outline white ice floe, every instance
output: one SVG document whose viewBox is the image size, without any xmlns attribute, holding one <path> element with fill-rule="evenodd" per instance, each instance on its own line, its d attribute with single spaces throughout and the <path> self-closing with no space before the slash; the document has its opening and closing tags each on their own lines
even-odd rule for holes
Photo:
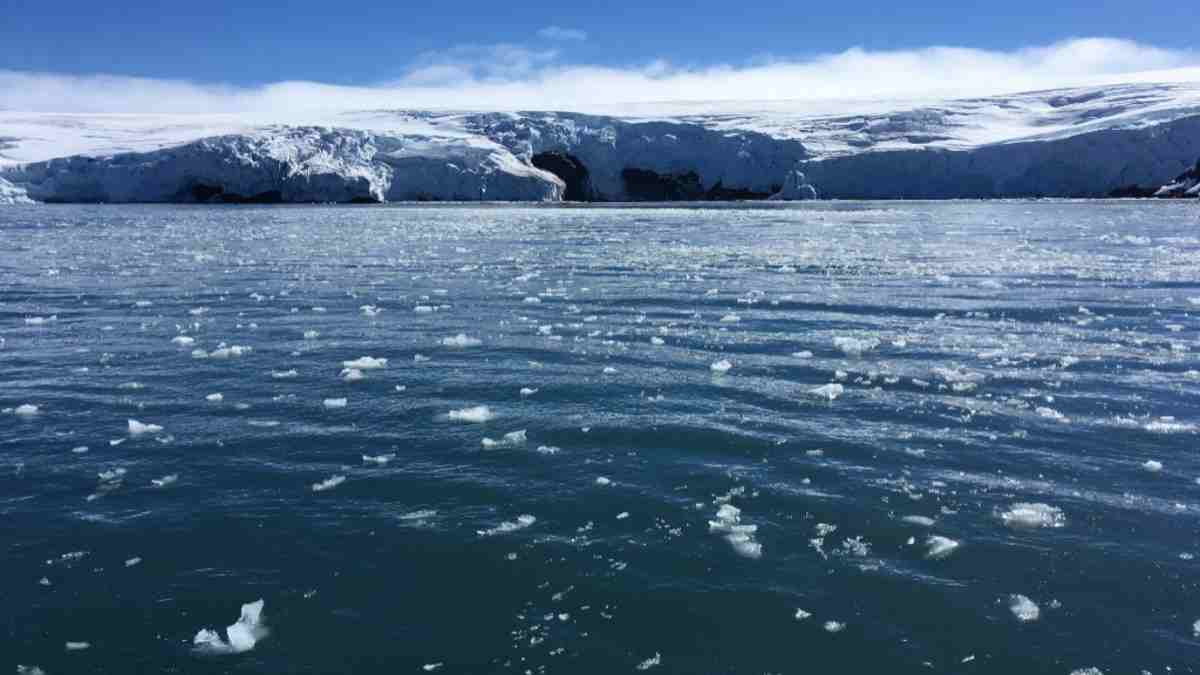
<svg viewBox="0 0 1200 675">
<path fill-rule="evenodd" d="M 720 320 L 721 323 L 735 323 L 740 322 L 741 318 L 736 314 L 730 313 L 721 317 Z"/>
<path fill-rule="evenodd" d="M 811 389 L 809 393 L 815 396 L 826 399 L 831 402 L 835 400 L 844 393 L 844 386 L 837 383 L 830 383 Z"/>
<path fill-rule="evenodd" d="M 222 343 L 214 350 L 208 354 L 209 358 L 221 360 L 240 357 L 251 352 L 253 348 L 239 345 L 226 346 Z"/>
<path fill-rule="evenodd" d="M 708 521 L 710 531 L 722 534 L 738 554 L 750 558 L 760 558 L 762 554 L 762 547 L 755 537 L 758 525 L 746 524 L 741 524 L 741 510 L 729 503 L 723 503 L 719 507 L 714 519 Z"/>
<path fill-rule="evenodd" d="M 315 492 L 320 492 L 332 489 L 345 482 L 347 476 L 341 475 L 334 475 L 322 481 L 312 484 L 311 489 Z"/>
<path fill-rule="evenodd" d="M 792 355 L 793 357 L 803 359 L 811 359 L 814 355 L 812 351 L 806 350 L 795 352 Z"/>
<path fill-rule="evenodd" d="M 193 337 L 180 335 L 182 336 L 177 336 L 170 341 L 180 347 L 190 347 L 195 344 L 195 340 Z"/>
<path fill-rule="evenodd" d="M 426 672 L 431 672 L 435 671 L 439 669 L 444 665 L 443 662 L 436 662 L 432 663 L 423 664 L 422 669 Z"/>
<path fill-rule="evenodd" d="M 960 542 L 943 536 L 934 535 L 927 538 L 926 543 L 926 552 L 925 557 L 928 559 L 942 559 L 947 557 L 956 551 L 960 546 Z"/>
<path fill-rule="evenodd" d="M 716 373 L 721 374 L 729 371 L 733 367 L 733 363 L 728 360 L 720 360 L 710 364 L 710 370 Z"/>
<path fill-rule="evenodd" d="M 1043 406 L 1035 408 L 1035 412 L 1041 417 L 1063 423 L 1070 423 L 1070 419 L 1057 410 Z"/>
<path fill-rule="evenodd" d="M 170 474 L 160 478 L 151 480 L 152 486 L 159 488 L 165 487 L 178 481 L 178 474 Z"/>
<path fill-rule="evenodd" d="M 364 305 L 359 308 L 363 315 L 369 318 L 376 317 L 384 310 L 374 305 Z"/>
<path fill-rule="evenodd" d="M 457 335 L 443 338 L 440 343 L 444 346 L 456 348 L 467 348 L 482 345 L 482 340 L 467 336 L 464 332 Z"/>
<path fill-rule="evenodd" d="M 538 389 L 525 387 L 519 390 L 520 396 L 525 397 L 533 396 L 535 394 L 540 390 Z"/>
<path fill-rule="evenodd" d="M 387 454 L 373 455 L 375 456 L 363 454 L 362 459 L 364 463 L 371 463 L 379 465 L 383 465 L 388 463 L 396 457 L 396 453 L 385 453 Z"/>
<path fill-rule="evenodd" d="M 846 625 L 844 622 L 840 622 L 831 620 L 825 622 L 823 625 L 824 630 L 831 633 L 835 633 L 840 632 L 845 629 Z"/>
<path fill-rule="evenodd" d="M 452 421 L 472 423 L 483 423 L 496 418 L 498 416 L 487 406 L 482 405 L 453 410 L 447 414 L 447 418 Z"/>
<path fill-rule="evenodd" d="M 90 643 L 85 641 L 69 641 L 65 643 L 65 651 L 82 651 L 90 648 Z"/>
<path fill-rule="evenodd" d="M 926 527 L 932 527 L 936 522 L 933 518 L 917 515 L 910 515 L 902 517 L 901 521 L 911 524 Z"/>
<path fill-rule="evenodd" d="M 360 381 L 366 378 L 362 370 L 354 368 L 345 368 L 340 372 L 340 376 L 343 381 L 352 382 Z"/>
<path fill-rule="evenodd" d="M 224 401 L 223 394 L 219 393 L 213 393 L 206 396 L 206 401 L 215 403 Z"/>
<path fill-rule="evenodd" d="M 13 411 L 13 413 L 21 417 L 30 418 L 39 414 L 40 409 L 37 405 L 29 404 L 23 404 L 16 407 Z"/>
<path fill-rule="evenodd" d="M 1029 622 L 1036 621 L 1040 615 L 1040 607 L 1025 595 L 1017 594 L 1013 594 L 1008 597 L 1008 605 L 1010 610 L 1016 619 L 1021 622 Z"/>
<path fill-rule="evenodd" d="M 1141 465 L 1143 469 L 1148 472 L 1155 473 L 1161 472 L 1163 468 L 1163 464 L 1159 461 L 1150 459 L 1152 460 L 1147 460 Z"/>
<path fill-rule="evenodd" d="M 313 340 L 317 339 L 320 335 L 319 331 L 313 330 L 307 330 L 303 332 L 303 339 L 308 340 Z"/>
<path fill-rule="evenodd" d="M 500 439 L 483 438 L 481 442 L 482 446 L 486 449 L 492 449 L 502 447 L 513 447 L 523 445 L 527 442 L 526 430 L 523 429 L 507 433 Z"/>
<path fill-rule="evenodd" d="M 136 436 L 148 433 L 154 434 L 162 431 L 163 427 L 159 425 L 143 423 L 137 420 L 131 419 L 127 419 L 128 433 L 131 435 Z"/>
<path fill-rule="evenodd" d="M 595 484 L 601 486 L 609 486 L 613 483 L 608 477 L 600 476 L 595 479 Z"/>
<path fill-rule="evenodd" d="M 1193 623 L 1192 628 L 1193 632 L 1193 636 L 1200 639 L 1200 618 Z"/>
<path fill-rule="evenodd" d="M 1020 528 L 1062 528 L 1066 522 L 1065 516 L 1060 508 L 1043 503 L 1030 503 L 1022 502 L 1012 504 L 1009 509 L 1000 513 L 1000 517 L 1006 526 Z"/>
<path fill-rule="evenodd" d="M 880 345 L 879 339 L 873 338 L 859 338 L 844 336 L 833 337 L 833 342 L 834 346 L 848 356 L 855 357 L 861 356 L 866 352 L 874 349 Z"/>
<path fill-rule="evenodd" d="M 26 317 L 23 322 L 27 325 L 36 326 L 40 326 L 57 321 L 57 316 L 55 315 L 45 317 Z"/>
<path fill-rule="evenodd" d="M 364 370 L 369 370 L 382 369 L 386 367 L 388 362 L 388 358 L 379 358 L 368 356 L 361 356 L 359 358 L 342 362 L 343 367 L 347 369 Z"/>
<path fill-rule="evenodd" d="M 133 557 L 132 558 L 126 559 L 124 563 L 125 567 L 128 568 L 136 566 L 142 562 L 142 557 Z"/>
<path fill-rule="evenodd" d="M 665 341 L 661 338 L 653 335 L 650 339 L 650 343 L 656 346 L 661 346 L 665 344 Z"/>
<path fill-rule="evenodd" d="M 1072 670 L 1069 675 L 1104 675 L 1103 671 L 1096 667 L 1088 667 L 1086 668 L 1081 668 Z"/>
<path fill-rule="evenodd" d="M 646 671 L 661 664 L 661 653 L 656 652 L 653 657 L 648 658 L 639 663 L 636 667 L 636 670 L 641 671 Z"/>
<path fill-rule="evenodd" d="M 799 621 L 805 620 L 811 617 L 812 614 L 803 609 L 798 608 L 795 613 L 794 618 Z"/>
<path fill-rule="evenodd" d="M 536 521 L 536 517 L 528 514 L 523 514 L 518 516 L 515 521 L 503 521 L 496 527 L 483 530 L 477 530 L 478 536 L 490 536 L 507 533 L 527 528 L 533 525 Z"/>
<path fill-rule="evenodd" d="M 285 371 L 272 371 L 271 377 L 275 379 L 289 379 L 294 378 L 298 376 L 298 371 L 294 369 L 290 369 Z"/>
<path fill-rule="evenodd" d="M 348 403 L 348 398 L 328 398 L 323 400 L 323 406 L 327 409 L 336 409 L 345 408 Z"/>
<path fill-rule="evenodd" d="M 242 605 L 240 619 L 226 628 L 224 640 L 217 631 L 205 628 L 199 631 L 193 639 L 194 648 L 201 652 L 217 654 L 232 654 L 250 651 L 257 643 L 268 636 L 269 632 L 262 619 L 264 601 L 260 599 L 254 602 Z"/>
</svg>

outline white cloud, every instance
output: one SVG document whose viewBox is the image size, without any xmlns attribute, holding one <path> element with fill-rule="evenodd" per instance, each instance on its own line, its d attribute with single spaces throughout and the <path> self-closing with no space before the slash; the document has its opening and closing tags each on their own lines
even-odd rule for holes
<svg viewBox="0 0 1200 675">
<path fill-rule="evenodd" d="M 69 112 L 281 112 L 392 108 L 528 109 L 596 109 L 617 104 L 657 101 L 794 101 L 797 105 L 831 100 L 910 99 L 976 96 L 1068 86 L 1137 81 L 1200 80 L 1200 52 L 1168 50 L 1123 40 L 1091 38 L 1008 51 L 994 51 L 956 47 L 933 47 L 915 50 L 871 51 L 857 48 L 802 60 L 775 59 L 739 66 L 678 67 L 661 60 L 626 68 L 565 63 L 556 50 L 537 50 L 517 45 L 469 45 L 420 56 L 398 80 L 373 86 L 352 87 L 306 82 L 280 82 L 256 88 L 99 75 L 77 76 L 0 70 L 0 109 Z"/>
<path fill-rule="evenodd" d="M 552 25 L 543 28 L 538 31 L 537 35 L 543 39 L 561 41 L 585 41 L 589 35 L 584 30 L 564 28 L 556 25 Z"/>
</svg>

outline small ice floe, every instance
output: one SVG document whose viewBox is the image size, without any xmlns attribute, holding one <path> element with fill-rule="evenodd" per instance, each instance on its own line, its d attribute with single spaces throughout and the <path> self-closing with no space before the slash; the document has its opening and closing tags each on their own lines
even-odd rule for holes
<svg viewBox="0 0 1200 675">
<path fill-rule="evenodd" d="M 629 512 L 625 511 L 617 514 L 616 517 L 617 520 L 623 520 L 629 518 L 630 514 Z"/>
<path fill-rule="evenodd" d="M 710 366 L 710 370 L 715 373 L 722 374 L 727 372 L 732 369 L 733 363 L 728 360 L 720 360 L 712 363 Z"/>
<path fill-rule="evenodd" d="M 1008 510 L 1000 513 L 1000 517 L 1006 526 L 1017 528 L 1060 528 L 1065 526 L 1066 519 L 1061 509 L 1044 503 L 1022 503 L 1013 503 Z"/>
<path fill-rule="evenodd" d="M 19 417 L 30 418 L 38 415 L 41 409 L 36 405 L 26 403 L 18 406 L 12 412 Z"/>
<path fill-rule="evenodd" d="M 1070 419 L 1057 410 L 1043 406 L 1035 408 L 1035 412 L 1041 417 L 1063 423 L 1070 423 Z"/>
<path fill-rule="evenodd" d="M 142 557 L 133 557 L 125 560 L 124 565 L 127 568 L 134 567 L 142 562 Z"/>
<path fill-rule="evenodd" d="M 1013 594 L 1008 597 L 1007 601 L 1009 609 L 1017 620 L 1024 623 L 1035 621 L 1040 617 L 1040 611 L 1039 606 L 1026 596 L 1019 594 Z"/>
<path fill-rule="evenodd" d="M 320 335 L 319 331 L 313 330 L 307 330 L 303 332 L 303 339 L 308 340 L 313 340 L 317 339 Z"/>
<path fill-rule="evenodd" d="M 69 641 L 65 643 L 65 651 L 82 651 L 90 648 L 90 643 L 85 641 Z"/>
<path fill-rule="evenodd" d="M 661 337 L 655 336 L 650 337 L 650 344 L 657 346 L 661 346 L 665 344 L 665 341 Z"/>
<path fill-rule="evenodd" d="M 38 666 L 24 665 L 18 664 L 16 667 L 16 675 L 46 675 L 45 671 Z"/>
<path fill-rule="evenodd" d="M 1161 472 L 1163 468 L 1163 464 L 1159 461 L 1151 459 L 1152 460 L 1147 460 L 1141 465 L 1142 469 L 1148 472 L 1153 473 Z"/>
<path fill-rule="evenodd" d="M 250 651 L 257 643 L 268 636 L 269 632 L 262 620 L 263 599 L 242 605 L 239 620 L 226 628 L 224 640 L 214 629 L 201 629 L 193 639 L 194 648 L 200 652 L 214 654 L 232 654 Z"/>
<path fill-rule="evenodd" d="M 536 450 L 539 454 L 548 455 L 554 455 L 560 453 L 562 449 L 556 446 L 552 446 L 540 445 Z"/>
<path fill-rule="evenodd" d="M 377 358 L 369 356 L 361 356 L 359 358 L 342 362 L 342 366 L 347 369 L 362 370 L 369 370 L 382 369 L 386 367 L 388 362 L 388 358 Z"/>
<path fill-rule="evenodd" d="M 599 476 L 594 481 L 596 485 L 603 486 L 610 486 L 613 482 L 608 478 L 603 476 Z"/>
<path fill-rule="evenodd" d="M 723 323 L 735 323 L 740 322 L 741 318 L 736 314 L 730 313 L 721 317 L 720 322 Z"/>
<path fill-rule="evenodd" d="M 799 621 L 807 620 L 813 615 L 809 612 L 808 612 L 803 609 L 798 608 L 795 613 L 794 618 Z"/>
<path fill-rule="evenodd" d="M 413 354 L 413 360 L 415 363 L 428 362 L 431 358 L 421 354 Z"/>
<path fill-rule="evenodd" d="M 833 337 L 833 343 L 836 348 L 843 352 L 846 356 L 857 357 L 878 347 L 880 343 L 878 339 L 874 338 L 859 338 L 843 336 Z"/>
<path fill-rule="evenodd" d="M 365 376 L 362 370 L 354 368 L 345 368 L 340 373 L 342 380 L 348 382 L 354 382 L 364 380 Z"/>
<path fill-rule="evenodd" d="M 78 446 L 71 449 L 72 454 L 80 454 L 87 453 L 89 449 L 88 446 Z"/>
<path fill-rule="evenodd" d="M 814 355 L 812 351 L 806 350 L 795 352 L 792 355 L 793 357 L 801 359 L 811 359 Z"/>
<path fill-rule="evenodd" d="M 660 665 L 662 660 L 660 653 L 656 652 L 653 657 L 648 658 L 639 663 L 636 667 L 636 670 L 641 671 L 645 671 Z"/>
<path fill-rule="evenodd" d="M 826 399 L 831 402 L 835 400 L 844 393 L 844 386 L 837 383 L 829 383 L 813 389 L 808 392 L 815 396 Z"/>
<path fill-rule="evenodd" d="M 359 308 L 363 315 L 369 318 L 377 317 L 384 310 L 374 305 L 363 305 Z"/>
<path fill-rule="evenodd" d="M 503 447 L 513 447 L 523 445 L 527 442 L 526 430 L 522 429 L 504 434 L 502 438 L 498 440 L 484 437 L 481 442 L 482 446 L 486 449 L 491 449 Z"/>
<path fill-rule="evenodd" d="M 311 489 L 315 492 L 320 492 L 332 489 L 345 482 L 347 476 L 341 475 L 334 475 L 322 481 L 312 484 Z"/>
<path fill-rule="evenodd" d="M 209 394 L 205 397 L 206 401 L 216 403 L 224 401 L 223 394 L 219 393 L 213 393 Z"/>
<path fill-rule="evenodd" d="M 822 625 L 825 631 L 831 633 L 838 633 L 845 629 L 846 625 L 844 622 L 840 622 L 831 620 L 826 622 Z"/>
<path fill-rule="evenodd" d="M 708 521 L 710 532 L 722 533 L 738 554 L 750 558 L 759 559 L 762 554 L 762 545 L 754 538 L 758 525 L 747 525 L 741 524 L 741 510 L 729 503 L 723 503 L 719 507 L 714 520 Z"/>
<path fill-rule="evenodd" d="M 538 393 L 539 389 L 525 387 L 520 389 L 519 393 L 521 397 L 528 397 L 532 396 L 537 393 Z"/>
<path fill-rule="evenodd" d="M 97 474 L 98 478 L 101 482 L 112 482 L 121 480 L 128 471 L 124 468 L 116 468 L 114 469 L 104 471 Z"/>
<path fill-rule="evenodd" d="M 396 457 L 396 453 L 385 453 L 387 454 L 373 455 L 362 455 L 362 460 L 364 463 L 368 463 L 380 465 L 384 465 L 388 463 Z"/>
<path fill-rule="evenodd" d="M 271 377 L 275 379 L 289 379 L 294 378 L 298 376 L 298 371 L 294 369 L 290 369 L 285 371 L 272 371 Z"/>
<path fill-rule="evenodd" d="M 1159 417 L 1142 426 L 1145 430 L 1154 433 L 1161 433 L 1165 434 L 1176 433 L 1184 433 L 1196 431 L 1197 427 L 1191 424 L 1187 424 L 1179 422 L 1173 417 Z"/>
<path fill-rule="evenodd" d="M 1089 667 L 1087 668 L 1082 668 L 1076 669 L 1071 671 L 1069 675 L 1104 675 L 1103 671 L 1098 668 L 1094 667 Z"/>
<path fill-rule="evenodd" d="M 432 313 L 436 311 L 433 306 L 423 305 L 418 305 L 414 307 L 414 313 L 422 313 L 426 314 L 428 313 Z"/>
<path fill-rule="evenodd" d="M 948 557 L 960 547 L 960 542 L 943 536 L 934 535 L 927 538 L 926 543 L 926 551 L 925 558 L 933 560 L 942 559 Z"/>
<path fill-rule="evenodd" d="M 193 359 L 209 359 L 209 353 L 202 349 L 194 349 L 190 354 Z"/>
<path fill-rule="evenodd" d="M 518 516 L 515 521 L 503 521 L 496 527 L 483 530 L 477 530 L 478 536 L 490 536 L 507 533 L 527 528 L 533 525 L 536 521 L 536 517 L 528 514 L 523 514 Z"/>
<path fill-rule="evenodd" d="M 195 343 L 195 338 L 188 336 L 180 335 L 172 339 L 171 342 L 180 347 L 192 347 Z"/>
<path fill-rule="evenodd" d="M 436 662 L 432 663 L 423 664 L 422 669 L 426 672 L 431 672 L 435 671 L 439 669 L 444 665 L 443 662 Z"/>
<path fill-rule="evenodd" d="M 602 369 L 602 374 L 613 374 L 617 373 L 617 369 L 614 367 L 608 366 Z"/>
<path fill-rule="evenodd" d="M 1193 632 L 1193 636 L 1200 639 L 1200 618 L 1193 623 L 1192 628 Z"/>
<path fill-rule="evenodd" d="M 901 520 L 907 523 L 924 527 L 932 527 L 936 522 L 933 518 L 917 515 L 903 516 Z"/>
<path fill-rule="evenodd" d="M 214 350 L 208 354 L 209 358 L 221 360 L 241 357 L 253 351 L 251 347 L 237 345 L 227 346 L 222 342 L 215 351 Z"/>
<path fill-rule="evenodd" d="M 443 346 L 455 348 L 465 348 L 478 346 L 482 344 L 481 340 L 476 338 L 470 337 L 463 333 L 459 333 L 458 335 L 442 338 L 441 343 Z"/>
<path fill-rule="evenodd" d="M 347 407 L 348 403 L 348 398 L 328 398 L 323 400 L 323 406 L 327 409 L 338 409 Z"/>
<path fill-rule="evenodd" d="M 40 326 L 57 321 L 57 315 L 53 315 L 46 317 L 26 317 L 24 320 L 25 325 L 36 326 Z"/>
<path fill-rule="evenodd" d="M 131 419 L 127 419 L 128 433 L 133 436 L 137 436 L 149 433 L 154 434 L 161 432 L 164 428 L 160 425 L 143 423 L 137 420 Z"/>
<path fill-rule="evenodd" d="M 151 483 L 154 487 L 159 488 L 165 487 L 176 482 L 179 478 L 178 474 L 170 474 L 153 480 L 152 478 Z"/>
<path fill-rule="evenodd" d="M 487 406 L 482 405 L 453 410 L 447 414 L 447 419 L 454 421 L 472 423 L 484 423 L 496 418 L 497 415 Z"/>
</svg>

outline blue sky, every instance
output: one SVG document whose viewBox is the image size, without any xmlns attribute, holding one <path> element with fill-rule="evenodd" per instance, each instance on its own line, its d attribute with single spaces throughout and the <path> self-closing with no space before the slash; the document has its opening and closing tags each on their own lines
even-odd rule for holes
<svg viewBox="0 0 1200 675">
<path fill-rule="evenodd" d="M 660 58 L 681 67 L 742 66 L 766 59 L 802 59 L 855 47 L 884 51 L 945 45 L 1009 51 L 1084 36 L 1116 37 L 1162 48 L 1191 49 L 1199 36 L 1194 7 L 1178 1 L 1028 0 L 976 3 L 969 10 L 950 0 L 920 2 L 805 2 L 702 0 L 654 4 L 624 0 L 601 3 L 536 1 L 516 3 L 451 0 L 359 0 L 352 2 L 297 0 L 288 3 L 218 0 L 198 2 L 59 0 L 0 0 L 0 70 L 75 74 L 100 73 L 247 85 L 289 80 L 306 80 L 348 85 L 364 85 L 401 79 L 417 64 L 436 60 L 436 55 L 460 46 L 516 45 L 535 53 L 553 50 L 556 63 L 636 68 Z M 540 29 L 558 26 L 567 32 L 542 37 Z"/>
</svg>

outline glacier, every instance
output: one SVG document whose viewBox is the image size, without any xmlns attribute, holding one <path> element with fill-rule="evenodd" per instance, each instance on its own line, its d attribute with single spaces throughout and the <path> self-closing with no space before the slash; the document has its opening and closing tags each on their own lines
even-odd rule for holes
<svg viewBox="0 0 1200 675">
<path fill-rule="evenodd" d="M 1135 196 L 1200 197 L 1200 82 L 1063 89 L 960 100 L 807 102 L 688 102 L 629 105 L 583 112 L 371 110 L 313 114 L 132 115 L 56 114 L 0 111 L 0 204 L 39 202 L 200 202 L 233 203 L 448 201 L 679 201 L 741 199 L 906 199 Z"/>
</svg>

